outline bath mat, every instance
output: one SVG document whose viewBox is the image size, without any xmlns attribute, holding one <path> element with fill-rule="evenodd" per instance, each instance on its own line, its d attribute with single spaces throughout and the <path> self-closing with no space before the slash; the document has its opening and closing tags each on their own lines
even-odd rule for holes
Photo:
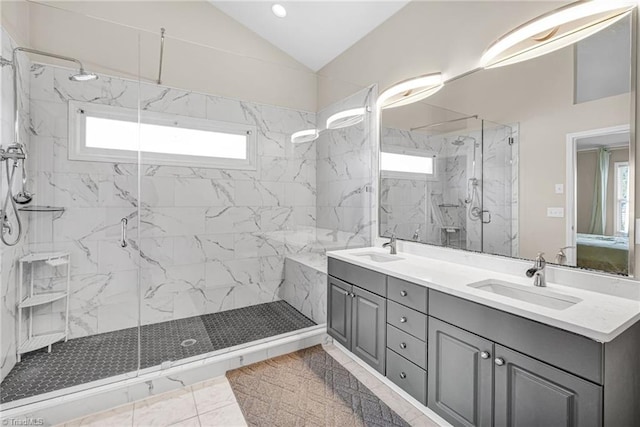
<svg viewBox="0 0 640 427">
<path fill-rule="evenodd" d="M 227 372 L 227 376 L 248 425 L 254 426 L 410 426 L 400 416 L 393 411 L 348 371 L 319 346 L 313 347 Z"/>
</svg>

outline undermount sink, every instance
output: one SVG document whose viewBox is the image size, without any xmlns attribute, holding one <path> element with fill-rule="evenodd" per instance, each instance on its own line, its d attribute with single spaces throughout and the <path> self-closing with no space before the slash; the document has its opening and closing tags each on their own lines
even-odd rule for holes
<svg viewBox="0 0 640 427">
<path fill-rule="evenodd" d="M 486 280 L 480 282 L 469 284 L 467 286 L 521 301 L 537 305 L 556 310 L 564 310 L 582 301 L 582 299 L 566 295 L 556 293 L 543 288 L 526 288 L 523 286 L 495 280 Z"/>
<path fill-rule="evenodd" d="M 401 260 L 404 259 L 394 255 L 387 255 L 374 252 L 366 252 L 368 253 L 354 254 L 355 256 L 367 258 L 372 261 L 376 262 L 383 263 Z"/>
</svg>

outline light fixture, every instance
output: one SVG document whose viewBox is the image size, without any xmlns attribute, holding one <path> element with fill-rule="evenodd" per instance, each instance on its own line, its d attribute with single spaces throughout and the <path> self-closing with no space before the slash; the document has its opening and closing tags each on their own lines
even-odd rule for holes
<svg viewBox="0 0 640 427">
<path fill-rule="evenodd" d="M 272 9 L 271 7 L 273 13 L 276 17 L 283 18 L 287 16 L 287 12 L 284 6 L 280 4 L 277 3 L 272 5 Z"/>
<path fill-rule="evenodd" d="M 440 90 L 443 86 L 442 77 L 441 73 L 434 73 L 416 77 L 402 81 L 383 91 L 379 96 L 377 100 L 377 105 L 379 109 L 393 108 L 409 104 L 431 96 Z"/>
<path fill-rule="evenodd" d="M 637 6 L 637 1 L 623 0 L 592 0 L 590 1 L 578 1 L 544 14 L 518 27 L 497 40 L 486 50 L 481 59 L 480 65 L 485 68 L 500 67 L 535 58 L 562 48 L 585 38 L 611 25 L 626 16 L 628 12 Z"/>
<path fill-rule="evenodd" d="M 319 137 L 319 131 L 316 129 L 309 129 L 296 132 L 291 135 L 291 142 L 295 144 L 296 143 L 302 143 L 311 142 L 315 140 Z"/>
<path fill-rule="evenodd" d="M 327 119 L 326 124 L 326 129 L 338 129 L 354 125 L 359 123 L 363 120 L 365 112 L 364 106 L 359 108 L 351 109 L 342 111 L 334 114 Z"/>
</svg>

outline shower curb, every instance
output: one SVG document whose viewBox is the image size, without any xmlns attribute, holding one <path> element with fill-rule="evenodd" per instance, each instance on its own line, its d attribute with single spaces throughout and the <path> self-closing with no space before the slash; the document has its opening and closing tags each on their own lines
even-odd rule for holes
<svg viewBox="0 0 640 427">
<path fill-rule="evenodd" d="M 217 376 L 224 375 L 227 371 L 320 344 L 326 344 L 331 340 L 326 333 L 326 324 L 320 324 L 280 338 L 262 340 L 250 346 L 238 346 L 229 350 L 214 352 L 204 357 L 198 356 L 179 361 L 179 365 L 161 369 L 157 367 L 140 370 L 138 376 L 115 382 L 109 379 L 94 382 L 95 386 L 89 389 L 74 391 L 66 390 L 66 394 L 60 395 L 64 390 L 5 404 L 0 406 L 2 425 L 12 425 L 23 420 L 35 420 L 41 426 L 51 426 L 130 403 L 173 390 L 195 384 Z M 27 402 L 32 399 L 37 401 Z"/>
</svg>

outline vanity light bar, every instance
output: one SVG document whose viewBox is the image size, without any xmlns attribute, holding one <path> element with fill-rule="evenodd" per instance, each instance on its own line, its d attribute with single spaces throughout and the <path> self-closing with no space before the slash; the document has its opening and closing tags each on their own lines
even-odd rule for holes
<svg viewBox="0 0 640 427">
<path fill-rule="evenodd" d="M 364 119 L 365 110 L 364 106 L 359 108 L 356 108 L 342 111 L 334 114 L 327 119 L 326 124 L 326 129 L 337 129 L 355 125 L 359 123 Z"/>
<path fill-rule="evenodd" d="M 291 142 L 295 144 L 298 143 L 302 143 L 311 142 L 315 140 L 319 137 L 319 131 L 316 129 L 309 129 L 296 132 L 291 135 Z"/>
<path fill-rule="evenodd" d="M 441 73 L 433 73 L 408 79 L 400 82 L 387 89 L 380 94 L 377 100 L 377 105 L 379 109 L 393 108 L 413 103 L 428 97 L 439 91 L 443 86 L 443 82 Z"/>
<path fill-rule="evenodd" d="M 578 1 L 552 11 L 527 22 L 501 37 L 489 47 L 481 57 L 480 65 L 484 68 L 493 68 L 512 64 L 535 58 L 562 48 L 585 38 L 601 30 L 623 18 L 638 4 L 636 0 L 593 0 L 589 1 Z"/>
</svg>

